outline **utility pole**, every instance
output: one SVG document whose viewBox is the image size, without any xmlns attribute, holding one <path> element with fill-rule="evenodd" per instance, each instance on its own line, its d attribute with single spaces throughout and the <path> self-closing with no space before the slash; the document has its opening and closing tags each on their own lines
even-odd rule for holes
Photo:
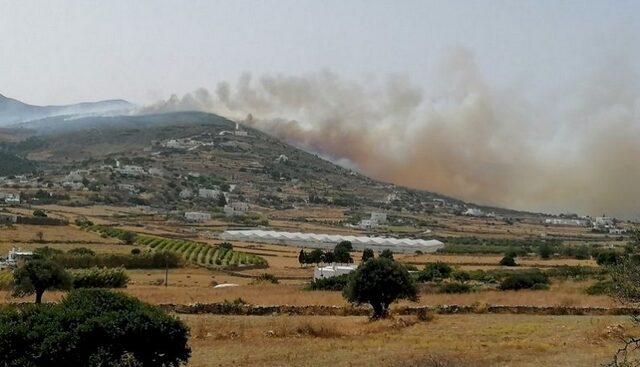
<svg viewBox="0 0 640 367">
<path fill-rule="evenodd" d="M 168 255 L 169 254 L 165 253 L 165 280 L 164 284 L 166 288 L 168 285 Z"/>
</svg>

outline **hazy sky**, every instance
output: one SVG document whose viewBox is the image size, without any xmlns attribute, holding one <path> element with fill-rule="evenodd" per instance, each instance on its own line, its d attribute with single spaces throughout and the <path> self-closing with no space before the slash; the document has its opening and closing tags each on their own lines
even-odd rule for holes
<svg viewBox="0 0 640 367">
<path fill-rule="evenodd" d="M 34 104 L 60 104 L 120 97 L 145 106 L 145 110 L 197 109 L 242 119 L 252 112 L 256 125 L 292 143 L 383 180 L 451 195 L 465 200 L 522 209 L 557 212 L 570 211 L 594 215 L 605 213 L 640 219 L 640 15 L 640 0 L 592 1 L 531 0 L 347 1 L 142 1 L 0 1 L 0 93 Z M 184 98 L 160 99 L 192 92 Z"/>
<path fill-rule="evenodd" d="M 235 80 L 244 71 L 260 75 L 266 73 L 298 74 L 328 69 L 344 77 L 354 79 L 398 73 L 406 75 L 417 85 L 428 84 L 434 68 L 449 49 L 463 47 L 471 50 L 483 75 L 490 84 L 498 87 L 510 83 L 524 83 L 531 93 L 553 88 L 590 71 L 598 63 L 621 52 L 638 66 L 640 23 L 640 1 L 543 1 L 461 1 L 170 1 L 0 1 L 0 93 L 36 104 L 58 104 L 110 98 L 125 98 L 138 103 L 148 103 L 172 93 L 182 94 L 199 87 L 210 87 L 222 80 Z"/>
</svg>

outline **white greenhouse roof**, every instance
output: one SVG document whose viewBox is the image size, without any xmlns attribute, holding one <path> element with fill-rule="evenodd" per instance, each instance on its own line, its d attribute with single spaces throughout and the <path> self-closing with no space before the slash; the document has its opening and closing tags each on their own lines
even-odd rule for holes
<svg viewBox="0 0 640 367">
<path fill-rule="evenodd" d="M 436 240 L 430 240 L 403 238 L 375 237 L 346 235 L 336 235 L 293 232 L 270 231 L 260 230 L 229 230 L 222 233 L 221 238 L 231 240 L 261 241 L 274 243 L 281 243 L 285 244 L 290 243 L 313 245 L 327 244 L 334 245 L 342 241 L 350 241 L 354 247 L 364 247 L 364 245 L 376 247 L 384 247 L 400 249 L 407 251 L 411 250 L 434 251 L 444 246 L 443 242 Z"/>
</svg>

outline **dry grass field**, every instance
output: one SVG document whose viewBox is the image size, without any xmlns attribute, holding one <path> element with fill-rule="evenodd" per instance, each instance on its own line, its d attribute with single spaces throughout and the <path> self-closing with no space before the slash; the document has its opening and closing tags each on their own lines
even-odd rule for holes
<svg viewBox="0 0 640 367">
<path fill-rule="evenodd" d="M 561 367 L 596 366 L 608 361 L 618 345 L 619 331 L 631 329 L 626 317 L 491 315 L 459 315 L 437 316 L 430 322 L 418 322 L 413 316 L 371 323 L 364 317 L 232 316 L 180 315 L 192 329 L 191 343 L 194 352 L 189 367 L 222 366 L 454 366 L 460 367 L 469 366 L 556 366 Z"/>
<path fill-rule="evenodd" d="M 632 330 L 627 318 L 611 316 L 552 316 L 493 314 L 467 314 L 463 315 L 436 315 L 432 321 L 420 321 L 414 316 L 404 316 L 378 322 L 369 322 L 366 317 L 328 316 L 255 316 L 179 315 L 191 328 L 190 344 L 194 350 L 189 367 L 220 366 L 388 366 L 397 367 L 420 366 L 595 366 L 607 361 L 616 349 L 620 333 Z M 253 305 L 347 305 L 340 292 L 304 290 L 313 273 L 313 266 L 299 267 L 297 247 L 233 241 L 234 249 L 259 255 L 268 261 L 269 267 L 264 269 L 217 271 L 192 265 L 170 270 L 168 286 L 164 286 L 165 270 L 127 270 L 131 280 L 124 292 L 152 304 L 177 304 L 208 303 L 241 300 Z M 423 286 L 418 303 L 401 301 L 391 308 L 420 305 L 473 305 L 483 309 L 486 305 L 579 306 L 619 307 L 608 295 L 587 295 L 584 290 L 596 280 L 578 281 L 553 279 L 548 290 L 482 291 L 463 294 L 436 294 Z M 98 207 L 82 208 L 46 206 L 45 210 L 52 216 L 73 220 L 83 215 L 96 223 L 118 223 L 126 230 L 153 235 L 184 238 L 214 244 L 222 241 L 208 236 L 204 231 L 218 232 L 229 226 L 228 222 L 214 220 L 200 225 L 188 225 L 161 220 L 157 217 L 135 215 L 131 208 Z M 83 246 L 100 253 L 129 253 L 135 246 L 122 245 L 119 241 L 82 230 L 72 225 L 63 227 L 17 225 L 12 228 L 0 227 L 0 253 L 4 254 L 13 246 L 29 250 L 45 245 L 37 242 L 36 232 L 42 232 L 46 245 L 65 250 Z M 434 233 L 445 235 L 477 235 L 500 238 L 523 238 L 530 235 L 553 232 L 573 236 L 589 235 L 581 228 L 551 228 L 525 223 L 506 225 L 483 219 L 441 216 L 435 219 L 444 227 L 434 229 Z M 332 233 L 360 233 L 354 229 L 321 224 L 346 218 L 343 209 L 324 210 L 308 208 L 303 210 L 275 211 L 267 213 L 271 224 L 283 229 Z M 487 255 L 413 254 L 395 254 L 396 260 L 421 266 L 440 261 L 461 269 L 496 269 L 502 256 Z M 519 268 L 545 268 L 566 265 L 597 266 L 593 260 L 556 259 L 542 260 L 536 257 L 518 257 Z M 280 279 L 280 284 L 256 283 L 253 278 L 264 273 L 272 274 Z M 0 302 L 31 302 L 33 297 L 13 298 L 8 291 L 0 291 Z M 44 302 L 54 302 L 65 296 L 63 292 L 47 291 L 44 296 Z M 235 283 L 239 286 L 214 289 L 215 284 Z M 310 219 L 312 223 L 296 221 L 301 216 Z M 358 261 L 362 254 L 355 252 L 352 256 Z"/>
</svg>

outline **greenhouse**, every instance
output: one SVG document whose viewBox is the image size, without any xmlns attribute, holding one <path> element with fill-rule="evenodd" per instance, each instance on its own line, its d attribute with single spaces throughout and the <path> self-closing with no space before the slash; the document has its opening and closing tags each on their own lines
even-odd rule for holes
<svg viewBox="0 0 640 367">
<path fill-rule="evenodd" d="M 289 232 L 256 230 L 229 230 L 224 232 L 220 235 L 220 239 L 229 240 L 269 243 L 284 245 L 331 249 L 338 243 L 344 241 L 348 241 L 352 243 L 354 249 L 359 250 L 366 248 L 370 248 L 377 251 L 388 249 L 395 252 L 413 252 L 417 251 L 428 252 L 434 252 L 444 247 L 443 242 L 436 240 L 430 240 L 403 238 L 377 237 L 345 235 L 315 234 L 313 233 Z"/>
</svg>

